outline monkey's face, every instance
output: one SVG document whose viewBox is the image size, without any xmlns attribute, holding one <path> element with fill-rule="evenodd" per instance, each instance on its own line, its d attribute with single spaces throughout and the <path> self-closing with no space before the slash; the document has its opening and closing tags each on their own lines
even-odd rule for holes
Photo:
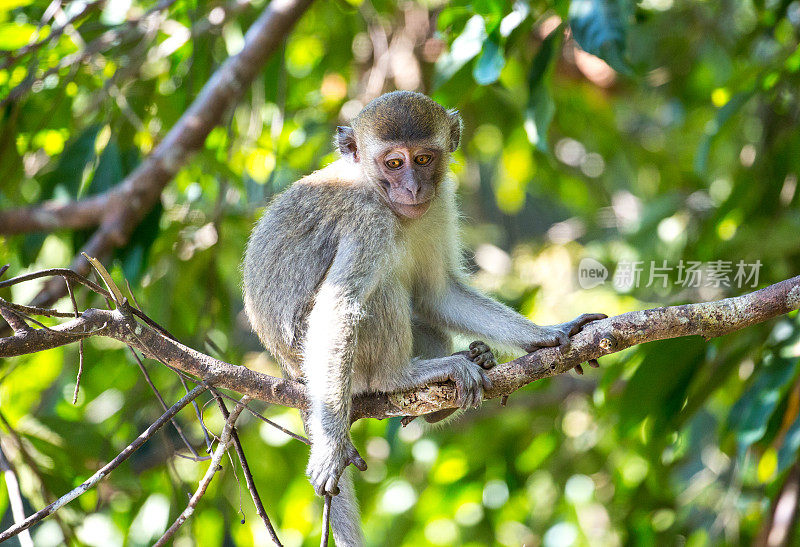
<svg viewBox="0 0 800 547">
<path fill-rule="evenodd" d="M 361 165 L 367 182 L 375 186 L 392 210 L 401 218 L 417 219 L 426 213 L 436 195 L 437 186 L 445 177 L 451 154 L 460 144 L 462 121 L 457 111 L 447 110 L 423 94 L 406 91 L 395 91 L 372 100 L 353 120 L 351 127 L 341 126 L 337 128 L 336 143 L 343 157 Z"/>
<path fill-rule="evenodd" d="M 417 219 L 426 213 L 436 193 L 436 188 L 443 175 L 442 165 L 446 154 L 441 148 L 430 146 L 394 145 L 379 151 L 373 156 L 373 166 L 375 177 L 388 204 L 400 218 Z"/>
</svg>

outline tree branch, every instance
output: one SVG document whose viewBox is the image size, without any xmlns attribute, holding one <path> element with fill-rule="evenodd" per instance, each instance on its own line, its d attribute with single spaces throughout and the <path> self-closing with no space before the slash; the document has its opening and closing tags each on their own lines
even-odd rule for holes
<svg viewBox="0 0 800 547">
<path fill-rule="evenodd" d="M 246 33 L 243 49 L 237 54 L 228 58 L 212 76 L 187 110 L 148 157 L 121 183 L 106 193 L 77 202 L 61 205 L 50 203 L 28 209 L 0 212 L 0 233 L 7 234 L 66 227 L 74 229 L 98 226 L 97 230 L 81 251 L 105 261 L 114 250 L 126 244 L 132 232 L 158 200 L 164 187 L 202 146 L 211 130 L 221 123 L 226 112 L 236 103 L 266 62 L 310 5 L 312 0 L 273 0 Z M 51 279 L 33 301 L 34 306 L 46 307 L 66 294 L 63 282 Z M 85 275 L 90 269 L 87 261 L 78 252 L 70 268 Z"/>
<path fill-rule="evenodd" d="M 748 294 L 719 301 L 658 308 L 631 312 L 591 323 L 573 337 L 569 348 L 545 348 L 496 367 L 487 372 L 494 386 L 485 392 L 485 399 L 503 397 L 534 381 L 566 372 L 578 364 L 646 342 L 695 335 L 713 338 L 739 330 L 800 308 L 800 275 Z M 146 355 L 200 379 L 209 385 L 230 389 L 270 403 L 303 409 L 307 406 L 305 387 L 298 382 L 278 378 L 227 363 L 197 351 L 136 320 L 129 307 L 124 305 L 113 311 L 93 309 L 85 310 L 80 317 L 51 328 L 22 331 L 0 340 L 0 358 L 40 351 L 74 342 L 92 335 L 101 335 L 119 340 L 140 350 Z M 351 418 L 383 418 L 395 416 L 416 416 L 456 406 L 456 392 L 453 382 L 439 382 L 423 388 L 401 392 L 361 394 L 354 399 Z"/>
</svg>

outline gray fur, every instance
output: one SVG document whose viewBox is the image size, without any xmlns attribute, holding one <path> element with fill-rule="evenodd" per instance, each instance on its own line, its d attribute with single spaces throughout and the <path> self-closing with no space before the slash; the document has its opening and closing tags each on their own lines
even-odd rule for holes
<svg viewBox="0 0 800 547">
<path fill-rule="evenodd" d="M 307 424 L 312 446 L 307 472 L 318 494 L 338 492 L 332 507 L 334 536 L 339 547 L 363 544 L 350 477 L 341 474 L 349 464 L 364 465 L 349 437 L 350 398 L 357 393 L 409 389 L 439 380 L 455 380 L 462 408 L 478 406 L 489 383 L 484 370 L 463 354 L 452 355 L 450 331 L 464 332 L 511 346 L 555 345 L 562 338 L 559 329 L 537 326 L 521 315 L 468 287 L 460 263 L 461 248 L 457 237 L 457 212 L 453 182 L 445 176 L 450 151 L 460 137 L 460 118 L 424 97 L 417 111 L 433 112 L 434 120 L 418 120 L 399 129 L 417 138 L 431 128 L 431 141 L 444 152 L 436 176 L 434 197 L 427 212 L 416 220 L 400 219 L 388 205 L 374 174 L 369 150 L 381 146 L 381 140 L 368 130 L 371 121 L 362 113 L 354 134 L 359 150 L 297 182 L 274 200 L 250 236 L 244 263 L 244 296 L 246 312 L 254 329 L 268 350 L 278 358 L 286 377 L 305 380 L 311 402 Z M 395 125 L 385 117 L 392 112 L 392 99 L 414 105 L 413 95 L 397 94 L 380 102 L 378 128 L 390 141 Z"/>
</svg>

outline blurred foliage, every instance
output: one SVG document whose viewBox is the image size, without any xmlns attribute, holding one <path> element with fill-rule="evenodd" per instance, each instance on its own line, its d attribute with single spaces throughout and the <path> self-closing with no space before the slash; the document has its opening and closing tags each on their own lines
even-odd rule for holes
<svg viewBox="0 0 800 547">
<path fill-rule="evenodd" d="M 417 89 L 462 112 L 467 132 L 454 166 L 466 217 L 464 239 L 477 284 L 542 324 L 563 321 L 583 311 L 622 311 L 740 294 L 797 274 L 800 261 L 797 178 L 800 171 L 800 2 L 790 1 L 599 0 L 410 2 L 317 1 L 226 122 L 165 190 L 160 202 L 108 268 L 121 284 L 125 276 L 145 311 L 185 343 L 235 363 L 277 375 L 275 363 L 262 353 L 242 314 L 239 263 L 250 228 L 267 198 L 332 158 L 331 133 L 373 96 L 395 88 Z M 750 544 L 767 522 L 800 445 L 800 325 L 796 314 L 716 340 L 684 339 L 647 344 L 604 358 L 602 370 L 539 382 L 512 396 L 506 409 L 493 402 L 442 429 L 423 431 L 417 423 L 360 421 L 353 437 L 370 465 L 357 484 L 367 536 L 373 545 L 489 545 Z M 53 4 L 43 0 L 0 0 L 0 101 L 13 94 L 0 111 L 0 209 L 102 193 L 124 178 L 178 119 L 220 63 L 237 50 L 264 0 L 248 3 L 118 0 Z M 28 513 L 44 505 L 40 487 L 61 496 L 106 462 L 162 412 L 128 351 L 115 342 L 95 338 L 86 346 L 86 368 L 76 406 L 71 404 L 78 358 L 75 346 L 3 361 L 0 371 L 0 409 L 38 469 L 34 473 L 5 427 L 0 428 L 3 449 L 17 466 Z M 206 465 L 173 456 L 182 444 L 169 426 L 107 480 L 60 512 L 75 545 L 150 544 L 184 507 Z M 285 545 L 315 545 L 319 539 L 321 505 L 303 475 L 308 449 L 244 414 L 239 429 L 264 501 Z M 240 473 L 226 464 L 175 544 L 265 545 L 268 538 L 251 504 Z M 68 264 L 90 234 L 60 232 L 1 238 L 0 257 L 12 274 Z M 579 262 L 586 257 L 609 269 L 605 282 L 584 290 L 578 282 Z M 172 372 L 148 361 L 153 380 L 170 402 L 183 390 Z M 687 263 L 730 267 L 730 284 L 715 282 L 708 266 L 698 284 L 688 283 Z M 33 530 L 36 545 L 60 545 L 63 532 L 52 518 Z M 203 446 L 202 429 L 190 408 L 178 417 L 198 448 Z M 269 406 L 264 413 L 299 432 L 297 412 Z M 738 262 L 760 265 L 758 279 L 733 281 Z M 639 261 L 642 277 L 627 286 L 611 279 Z M 38 289 L 33 283 L 1 293 L 23 303 Z M 219 432 L 221 421 L 212 403 L 203 415 L 210 430 Z M 0 491 L 3 528 L 12 522 L 4 487 Z M 105 305 L 81 293 L 80 305 Z M 117 38 L 92 50 L 109 31 Z"/>
</svg>

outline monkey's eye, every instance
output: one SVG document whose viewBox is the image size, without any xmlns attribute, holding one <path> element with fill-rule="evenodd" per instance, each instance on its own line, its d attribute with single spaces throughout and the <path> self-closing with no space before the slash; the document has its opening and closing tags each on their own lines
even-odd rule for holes
<svg viewBox="0 0 800 547">
<path fill-rule="evenodd" d="M 397 169 L 401 167 L 403 163 L 402 159 L 396 158 L 391 158 L 385 161 L 385 165 L 391 169 Z"/>
<path fill-rule="evenodd" d="M 420 165 L 424 165 L 428 164 L 431 160 L 432 156 L 428 154 L 422 154 L 424 155 L 419 155 L 415 157 L 415 162 Z"/>
</svg>

